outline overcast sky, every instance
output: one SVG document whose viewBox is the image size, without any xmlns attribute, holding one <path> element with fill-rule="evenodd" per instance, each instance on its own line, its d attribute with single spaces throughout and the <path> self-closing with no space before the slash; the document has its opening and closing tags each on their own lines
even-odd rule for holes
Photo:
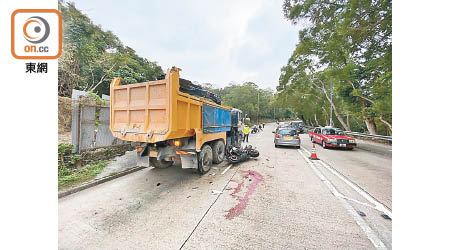
<svg viewBox="0 0 450 250">
<path fill-rule="evenodd" d="M 157 1 L 134 0 L 120 1 L 74 0 L 75 6 L 88 16 L 95 24 L 99 25 L 105 30 L 111 30 L 126 45 L 136 50 L 137 54 L 161 65 L 164 71 L 171 66 L 182 68 L 181 74 L 183 78 L 222 87 L 233 81 L 237 83 L 248 81 L 253 81 L 263 88 L 269 87 L 273 89 L 277 86 L 281 67 L 286 64 L 297 43 L 299 27 L 292 24 L 283 17 L 282 8 L 282 1 L 270 0 L 255 0 L 239 1 L 235 0 L 217 1 L 213 0 Z"/>
</svg>

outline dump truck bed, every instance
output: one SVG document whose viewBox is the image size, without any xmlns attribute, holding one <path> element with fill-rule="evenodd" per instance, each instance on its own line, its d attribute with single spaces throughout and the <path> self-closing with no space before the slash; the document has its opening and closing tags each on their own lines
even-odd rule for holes
<svg viewBox="0 0 450 250">
<path fill-rule="evenodd" d="M 231 123 L 231 108 L 219 105 L 206 99 L 194 96 L 184 93 L 179 90 L 179 68 L 173 68 L 167 71 L 165 79 L 161 80 L 125 85 L 119 85 L 121 78 L 114 78 L 111 83 L 110 90 L 110 130 L 114 136 L 124 141 L 143 142 L 153 143 L 173 139 L 194 136 L 196 132 L 213 133 L 228 131 Z M 202 108 L 204 104 L 206 115 L 202 115 Z M 203 121 L 202 116 L 207 120 Z"/>
</svg>

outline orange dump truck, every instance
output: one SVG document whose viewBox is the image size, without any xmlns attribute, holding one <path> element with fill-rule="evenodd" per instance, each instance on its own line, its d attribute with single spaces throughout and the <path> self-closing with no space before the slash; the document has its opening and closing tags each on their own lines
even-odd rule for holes
<svg viewBox="0 0 450 250">
<path fill-rule="evenodd" d="M 114 78 L 111 83 L 110 90 L 110 129 L 113 135 L 121 140 L 134 142 L 141 162 L 143 160 L 151 166 L 158 168 L 166 168 L 172 166 L 173 162 L 180 158 L 182 168 L 196 168 L 198 172 L 202 174 L 209 171 L 213 162 L 218 163 L 224 161 L 225 146 L 240 146 L 242 134 L 242 111 L 220 105 L 209 99 L 180 91 L 180 80 L 187 81 L 179 78 L 180 69 L 174 67 L 166 72 L 164 79 L 154 81 L 124 85 L 120 85 L 120 78 Z"/>
</svg>

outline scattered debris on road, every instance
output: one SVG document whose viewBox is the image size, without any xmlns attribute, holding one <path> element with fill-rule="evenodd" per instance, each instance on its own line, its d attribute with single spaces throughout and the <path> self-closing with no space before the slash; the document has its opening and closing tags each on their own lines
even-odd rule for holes
<svg viewBox="0 0 450 250">
<path fill-rule="evenodd" d="M 226 173 L 230 168 L 232 165 L 231 163 L 221 174 L 222 175 Z"/>
<path fill-rule="evenodd" d="M 381 215 L 384 219 L 388 220 L 392 220 L 391 217 L 387 216 L 389 215 L 383 214 Z"/>
</svg>

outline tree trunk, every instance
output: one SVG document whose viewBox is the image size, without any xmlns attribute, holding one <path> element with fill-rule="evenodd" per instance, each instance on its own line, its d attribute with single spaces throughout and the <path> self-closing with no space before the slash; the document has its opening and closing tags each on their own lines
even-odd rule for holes
<svg viewBox="0 0 450 250">
<path fill-rule="evenodd" d="M 350 131 L 350 129 L 344 121 L 342 117 L 339 113 L 333 102 L 330 101 L 332 100 L 329 100 L 331 104 L 334 111 L 334 113 L 337 118 L 346 131 Z"/>
<path fill-rule="evenodd" d="M 367 116 L 365 110 L 366 112 L 366 99 L 365 99 L 361 97 L 360 96 L 360 100 L 362 105 L 362 113 L 364 120 L 364 121 L 369 132 L 369 134 L 376 135 L 376 125 L 374 119 L 375 118 L 371 116 Z"/>
<path fill-rule="evenodd" d="M 335 115 L 339 121 L 346 131 L 350 131 L 350 129 L 344 121 L 344 120 L 338 111 L 336 107 L 333 102 L 329 96 L 327 91 L 322 82 L 322 86 L 320 88 L 325 95 L 326 98 L 331 105 L 333 110 L 334 110 Z M 319 87 L 316 85 L 315 85 L 315 86 Z"/>
<path fill-rule="evenodd" d="M 347 112 L 346 117 L 346 123 L 348 127 L 349 128 L 350 128 L 349 118 L 349 114 Z M 347 130 L 349 131 L 351 130 Z"/>
<path fill-rule="evenodd" d="M 382 115 L 380 115 L 380 121 L 384 123 L 387 127 L 388 129 L 390 134 L 392 135 L 392 125 L 388 122 L 384 120 Z"/>
<path fill-rule="evenodd" d="M 376 135 L 376 126 L 375 122 L 374 117 L 365 117 L 364 120 L 367 128 L 369 132 L 369 134 Z"/>
<path fill-rule="evenodd" d="M 322 106 L 322 111 L 323 109 L 324 115 L 325 121 L 330 121 L 328 120 L 331 120 L 328 118 L 330 118 L 328 114 L 326 109 Z M 326 122 L 325 123 L 325 126 L 328 126 L 326 124 L 328 123 Z"/>
<path fill-rule="evenodd" d="M 317 126 L 319 126 L 319 122 L 318 124 L 316 113 L 315 112 L 314 117 L 316 125 Z"/>
</svg>

